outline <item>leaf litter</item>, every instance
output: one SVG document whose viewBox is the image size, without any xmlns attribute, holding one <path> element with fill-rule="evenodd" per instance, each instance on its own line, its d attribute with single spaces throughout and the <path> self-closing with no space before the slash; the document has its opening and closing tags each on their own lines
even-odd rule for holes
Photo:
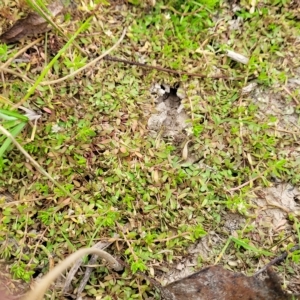
<svg viewBox="0 0 300 300">
<path fill-rule="evenodd" d="M 37 13 L 30 13 L 24 18 L 19 20 L 11 27 L 0 36 L 0 41 L 4 43 L 13 43 L 17 42 L 26 37 L 47 32 L 50 28 L 48 22 L 41 16 Z M 55 17 L 62 14 L 64 7 L 60 1 L 56 1 L 58 2 L 51 3 L 47 8 L 54 18 Z"/>
</svg>

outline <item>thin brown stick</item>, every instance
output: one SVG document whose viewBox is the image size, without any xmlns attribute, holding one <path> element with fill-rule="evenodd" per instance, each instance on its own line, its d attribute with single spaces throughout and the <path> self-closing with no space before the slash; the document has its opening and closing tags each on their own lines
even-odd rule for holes
<svg viewBox="0 0 300 300">
<path fill-rule="evenodd" d="M 103 58 L 106 59 L 104 60 L 119 62 L 131 65 L 135 65 L 144 68 L 149 69 L 153 69 L 164 72 L 179 75 L 187 75 L 193 77 L 205 78 L 218 79 L 240 80 L 243 77 L 235 77 L 235 78 L 225 75 L 210 75 L 199 73 L 192 73 L 184 71 L 180 71 L 172 69 L 162 67 L 158 66 L 147 65 L 147 64 L 127 60 L 114 57 L 110 56 L 107 56 Z"/>
<path fill-rule="evenodd" d="M 279 256 L 273 259 L 263 267 L 259 270 L 252 276 L 256 277 L 257 276 L 266 270 L 267 270 L 267 268 L 275 264 L 277 264 L 281 262 L 287 257 L 289 253 L 296 251 L 300 249 L 300 245 L 296 245 L 289 250 L 285 252 Z"/>
<path fill-rule="evenodd" d="M 44 81 L 39 84 L 42 85 L 49 85 L 57 83 L 64 81 L 69 78 L 76 75 L 82 71 L 86 69 L 95 64 L 106 56 L 118 46 L 124 38 L 126 33 L 126 29 L 124 29 L 120 38 L 119 39 L 113 46 L 98 57 L 90 62 L 84 66 L 65 76 L 56 80 L 48 81 Z"/>
</svg>

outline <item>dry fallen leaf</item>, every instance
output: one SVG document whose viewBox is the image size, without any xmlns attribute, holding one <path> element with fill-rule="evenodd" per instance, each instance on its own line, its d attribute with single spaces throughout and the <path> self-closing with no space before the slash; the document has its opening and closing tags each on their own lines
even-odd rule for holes
<svg viewBox="0 0 300 300">
<path fill-rule="evenodd" d="M 27 17 L 23 19 L 18 20 L 14 25 L 0 36 L 0 41 L 6 43 L 14 43 L 27 36 L 46 32 L 48 29 L 48 23 L 43 17 L 36 13 L 29 13 Z M 63 10 L 63 5 L 59 2 L 55 2 L 47 7 L 53 16 L 54 17 L 60 14 Z"/>
<path fill-rule="evenodd" d="M 248 277 L 240 273 L 235 273 L 224 269 L 220 266 L 211 266 L 180 280 L 174 282 L 164 287 L 163 291 L 167 300 L 232 300 L 248 300 L 252 299 L 259 300 L 277 300 L 300 299 L 295 296 L 287 295 L 281 288 L 280 280 L 274 271 L 270 268 L 267 269 L 268 278 L 261 280 L 254 276 Z"/>
</svg>

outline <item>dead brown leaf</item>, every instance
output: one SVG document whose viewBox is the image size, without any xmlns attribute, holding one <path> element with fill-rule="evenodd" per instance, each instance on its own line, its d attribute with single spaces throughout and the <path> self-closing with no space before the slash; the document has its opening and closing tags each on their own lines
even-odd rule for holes
<svg viewBox="0 0 300 300">
<path fill-rule="evenodd" d="M 277 300 L 300 299 L 299 297 L 292 298 L 292 295 L 287 295 L 281 288 L 280 280 L 274 271 L 270 268 L 267 269 L 268 278 L 261 280 L 256 277 L 248 277 L 240 273 L 234 273 L 224 269 L 220 266 L 211 266 L 180 280 L 174 282 L 168 285 L 163 288 L 164 292 L 167 296 L 167 300 L 220 300 L 251 300 Z"/>
<path fill-rule="evenodd" d="M 0 36 L 0 41 L 6 43 L 12 43 L 16 42 L 25 37 L 41 33 L 48 31 L 48 23 L 43 17 L 38 14 L 34 12 L 35 13 L 29 13 L 27 17 L 23 19 L 18 20 L 14 25 Z M 55 2 L 47 7 L 53 16 L 54 17 L 60 14 L 63 10 L 63 6 L 59 2 Z"/>
</svg>

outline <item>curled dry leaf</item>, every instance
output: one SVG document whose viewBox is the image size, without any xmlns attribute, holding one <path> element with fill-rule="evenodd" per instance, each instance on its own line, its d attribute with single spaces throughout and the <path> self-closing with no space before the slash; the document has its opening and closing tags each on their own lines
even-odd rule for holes
<svg viewBox="0 0 300 300">
<path fill-rule="evenodd" d="M 280 280 L 274 271 L 270 268 L 267 269 L 267 273 L 268 277 L 263 280 L 260 280 L 256 277 L 248 277 L 240 273 L 234 273 L 224 269 L 220 266 L 211 266 L 180 280 L 174 282 L 164 287 L 163 291 L 166 300 L 213 300 L 241 300 L 239 299 L 248 300 L 252 299 L 261 300 L 277 300 L 300 299 L 299 297 L 286 294 L 281 288 Z"/>
<path fill-rule="evenodd" d="M 182 158 L 184 161 L 187 160 L 188 156 L 188 145 L 190 141 L 189 139 L 185 144 L 182 151 Z"/>
<path fill-rule="evenodd" d="M 248 64 L 249 60 L 249 58 L 243 55 L 230 50 L 227 50 L 227 56 L 231 58 L 233 60 L 237 62 L 239 62 L 243 64 Z"/>
<path fill-rule="evenodd" d="M 14 43 L 27 36 L 46 32 L 48 29 L 48 23 L 43 17 L 36 13 L 29 13 L 27 17 L 23 19 L 18 20 L 14 25 L 0 36 L 0 41 L 4 43 Z M 64 7 L 60 2 L 56 2 L 51 4 L 47 7 L 52 16 L 55 17 L 61 13 L 62 13 Z"/>
</svg>

